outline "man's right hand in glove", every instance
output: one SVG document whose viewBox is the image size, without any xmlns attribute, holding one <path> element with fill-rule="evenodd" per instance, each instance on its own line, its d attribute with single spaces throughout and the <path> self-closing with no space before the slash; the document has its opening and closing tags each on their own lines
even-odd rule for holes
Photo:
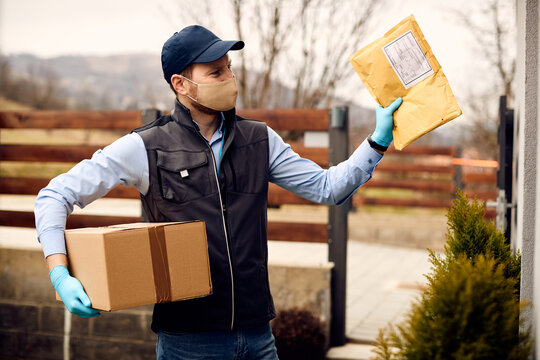
<svg viewBox="0 0 540 360">
<path fill-rule="evenodd" d="M 91 318 L 100 315 L 100 311 L 91 308 L 91 302 L 84 290 L 80 281 L 70 275 L 66 265 L 56 265 L 50 272 L 50 278 L 53 285 L 67 308 L 71 313 L 76 314 L 84 318 Z"/>
</svg>

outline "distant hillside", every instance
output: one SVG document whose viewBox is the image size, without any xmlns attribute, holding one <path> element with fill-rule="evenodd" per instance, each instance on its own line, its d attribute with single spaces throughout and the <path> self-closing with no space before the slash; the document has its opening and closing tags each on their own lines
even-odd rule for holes
<svg viewBox="0 0 540 360">
<path fill-rule="evenodd" d="M 52 84 L 59 86 L 58 92 L 68 99 L 68 107 L 79 109 L 131 109 L 156 108 L 163 110 L 170 109 L 174 102 L 174 95 L 163 78 L 159 56 L 152 54 L 129 54 L 109 56 L 63 56 L 45 59 L 26 54 L 7 56 L 13 75 L 24 77 L 34 76 L 37 81 L 46 82 L 47 76 Z M 375 127 L 375 111 L 336 98 L 336 103 L 349 106 L 350 131 L 351 142 L 364 139 Z M 461 140 L 459 129 L 443 126 L 418 140 L 416 144 L 431 144 L 444 145 L 459 144 Z M 274 84 L 280 87 L 281 98 L 276 100 L 277 104 L 285 104 L 292 96 L 292 90 L 280 84 Z M 21 105 L 0 100 L 0 105 L 4 105 L 13 110 Z"/>
<path fill-rule="evenodd" d="M 0 111 L 14 111 L 33 110 L 30 107 L 23 104 L 17 103 L 19 102 L 12 101 L 1 96 L 0 97 Z"/>
<path fill-rule="evenodd" d="M 174 96 L 163 79 L 159 56 L 144 54 L 135 54 L 108 56 L 64 56 L 45 59 L 30 55 L 24 54 L 8 56 L 8 61 L 14 73 L 23 76 L 39 76 L 53 73 L 58 79 L 58 84 L 64 95 L 69 98 L 70 107 L 96 109 L 125 109 L 150 107 L 167 108 L 171 106 Z"/>
<path fill-rule="evenodd" d="M 58 78 L 57 82 L 62 94 L 67 97 L 71 108 L 102 109 L 138 109 L 152 107 L 167 109 L 173 107 L 174 95 L 163 78 L 159 56 L 151 54 L 131 54 L 108 56 L 64 56 L 44 59 L 28 54 L 21 54 L 6 57 L 14 73 L 20 76 L 29 76 L 33 74 L 38 77 L 51 76 Z M 351 127 L 356 128 L 364 124 L 374 124 L 375 119 L 373 111 L 353 104 L 348 104 L 350 108 Z M 291 96 L 292 90 L 283 87 L 283 97 Z"/>
</svg>

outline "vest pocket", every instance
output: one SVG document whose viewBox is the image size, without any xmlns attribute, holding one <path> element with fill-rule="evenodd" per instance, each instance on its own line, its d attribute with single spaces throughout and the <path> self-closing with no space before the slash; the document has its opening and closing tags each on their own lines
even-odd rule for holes
<svg viewBox="0 0 540 360">
<path fill-rule="evenodd" d="M 181 202 L 190 201 L 212 193 L 209 178 L 208 155 L 204 152 L 190 152 L 182 151 L 168 152 L 157 150 L 157 164 L 160 186 L 161 195 L 164 199 Z"/>
</svg>

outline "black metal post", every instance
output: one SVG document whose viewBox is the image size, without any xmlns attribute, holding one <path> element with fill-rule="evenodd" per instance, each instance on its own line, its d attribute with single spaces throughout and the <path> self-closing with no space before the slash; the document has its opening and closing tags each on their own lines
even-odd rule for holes
<svg viewBox="0 0 540 360">
<path fill-rule="evenodd" d="M 148 125 L 149 124 L 158 119 L 161 115 L 161 111 L 157 109 L 145 109 L 141 111 L 142 121 L 142 126 Z"/>
<path fill-rule="evenodd" d="M 161 111 L 157 109 L 145 109 L 141 111 L 141 114 L 142 122 L 141 126 L 144 126 L 149 124 L 158 119 L 161 115 Z M 141 222 L 148 222 L 148 218 L 141 203 Z"/>
<path fill-rule="evenodd" d="M 330 346 L 340 346 L 346 343 L 345 328 L 346 302 L 346 277 L 347 263 L 348 213 L 351 206 L 351 198 L 343 204 L 339 206 L 331 206 L 329 210 L 328 233 L 329 255 L 329 261 L 334 262 L 334 267 L 332 271 L 331 292 Z M 330 117 L 329 142 L 329 166 L 336 165 L 342 161 L 347 159 L 349 155 L 348 142 L 348 107 L 338 107 L 331 109 Z"/>
<path fill-rule="evenodd" d="M 455 167 L 455 172 L 454 181 L 456 189 L 457 190 L 458 188 L 463 191 L 464 190 L 463 181 L 463 170 L 462 165 L 454 165 Z M 457 159 L 462 157 L 463 150 L 461 146 L 458 146 L 456 150 L 456 155 Z M 453 196 L 455 199 L 457 196 L 457 191 L 455 192 Z"/>
<path fill-rule="evenodd" d="M 500 190 L 504 190 L 504 194 L 507 205 L 512 203 L 512 169 L 513 147 L 514 114 L 513 109 L 507 108 L 506 96 L 501 96 L 499 106 L 499 127 L 498 131 L 499 147 L 499 167 L 497 175 L 497 186 Z M 511 217 L 512 209 L 509 205 L 505 210 L 505 225 L 504 229 L 506 241 L 509 243 L 511 240 Z"/>
</svg>

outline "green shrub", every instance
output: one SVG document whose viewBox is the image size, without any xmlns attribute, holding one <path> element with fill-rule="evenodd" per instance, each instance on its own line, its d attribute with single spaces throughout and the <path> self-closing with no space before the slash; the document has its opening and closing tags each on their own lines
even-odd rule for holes
<svg viewBox="0 0 540 360">
<path fill-rule="evenodd" d="M 418 302 L 414 304 L 404 323 L 380 332 L 377 342 L 376 359 L 394 360 L 401 359 L 415 360 L 426 359 L 434 360 L 439 359 L 479 360 L 486 359 L 527 359 L 531 344 L 528 334 L 519 335 L 519 313 L 520 307 L 514 296 L 515 280 L 506 278 L 502 265 L 497 265 L 497 261 L 489 256 L 479 255 L 474 262 L 464 256 L 459 257 L 452 262 L 445 264 L 435 264 L 434 273 L 428 277 L 429 287 Z"/>
<path fill-rule="evenodd" d="M 458 190 L 457 198 L 448 213 L 448 230 L 444 256 L 438 256 L 431 252 L 432 273 L 427 275 L 428 287 L 412 308 L 403 323 L 380 331 L 375 350 L 377 360 L 456 359 L 527 359 L 532 344 L 529 332 L 520 332 L 519 320 L 520 306 L 519 302 L 520 256 L 513 254 L 503 235 L 492 222 L 484 221 L 485 205 L 475 200 L 470 203 L 465 194 Z"/>
<path fill-rule="evenodd" d="M 447 212 L 447 222 L 448 228 L 446 237 L 445 254 L 446 262 L 452 261 L 462 255 L 473 260 L 479 255 L 490 255 L 496 260 L 498 264 L 503 264 L 505 277 L 516 279 L 516 290 L 518 290 L 517 296 L 519 297 L 519 288 L 521 264 L 521 257 L 519 253 L 514 255 L 510 245 L 506 243 L 504 233 L 497 228 L 493 221 L 485 221 L 485 203 L 478 202 L 476 198 L 470 203 L 467 197 L 462 191 L 458 190 L 456 200 L 454 200 L 452 208 Z"/>
</svg>

